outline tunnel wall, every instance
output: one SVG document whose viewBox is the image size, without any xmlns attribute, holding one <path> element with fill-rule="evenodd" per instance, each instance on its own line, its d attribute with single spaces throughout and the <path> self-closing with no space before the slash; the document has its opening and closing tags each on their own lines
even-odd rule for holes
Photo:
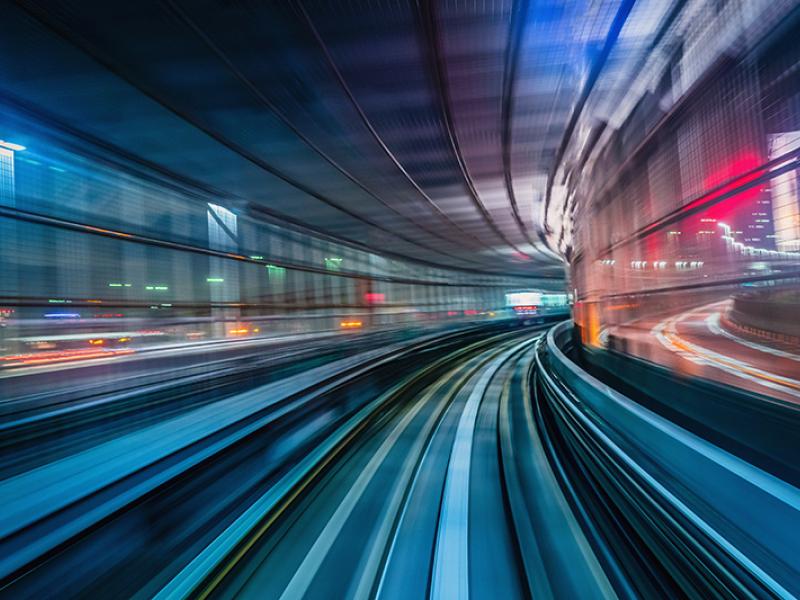
<svg viewBox="0 0 800 600">
<path fill-rule="evenodd" d="M 116 330 L 152 331 L 155 339 L 204 339 L 270 333 L 293 333 L 486 318 L 504 309 L 504 295 L 508 290 L 533 287 L 532 280 L 448 269 L 384 256 L 249 211 L 247 207 L 225 199 L 199 194 L 141 167 L 128 165 L 120 157 L 16 114 L 14 109 L 0 105 L 5 130 L 37 131 L 25 150 L 3 150 L 0 193 L 0 343 L 6 353 L 25 350 L 29 340 L 65 332 Z"/>
</svg>

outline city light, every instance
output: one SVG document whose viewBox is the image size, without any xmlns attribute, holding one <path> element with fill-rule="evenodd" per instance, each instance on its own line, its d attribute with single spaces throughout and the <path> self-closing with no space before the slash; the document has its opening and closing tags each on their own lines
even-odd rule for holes
<svg viewBox="0 0 800 600">
<path fill-rule="evenodd" d="M 385 302 L 385 295 L 386 294 L 382 293 L 369 292 L 364 294 L 364 299 L 366 303 L 371 304 L 379 304 Z"/>
</svg>

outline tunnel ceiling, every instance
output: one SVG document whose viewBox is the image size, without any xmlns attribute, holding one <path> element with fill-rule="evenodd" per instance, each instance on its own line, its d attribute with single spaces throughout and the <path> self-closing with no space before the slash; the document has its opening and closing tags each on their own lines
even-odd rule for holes
<svg viewBox="0 0 800 600">
<path fill-rule="evenodd" d="M 630 82 L 634 68 L 669 21 L 670 3 L 621 0 L 564 3 L 560 1 L 323 2 L 221 1 L 53 2 L 17 2 L 0 25 L 2 78 L 0 91 L 7 100 L 82 136 L 87 145 L 158 171 L 171 180 L 251 215 L 283 219 L 378 251 L 444 266 L 549 278 L 562 278 L 557 222 L 566 202 L 551 200 L 567 177 L 564 165 L 607 120 L 602 111 Z"/>
</svg>

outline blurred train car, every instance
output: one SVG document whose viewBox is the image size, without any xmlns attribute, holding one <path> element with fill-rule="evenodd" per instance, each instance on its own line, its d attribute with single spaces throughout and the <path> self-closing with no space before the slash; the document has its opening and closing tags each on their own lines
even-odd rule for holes
<svg viewBox="0 0 800 600">
<path fill-rule="evenodd" d="M 506 294 L 505 299 L 506 306 L 520 322 L 526 325 L 542 323 L 546 320 L 562 316 L 566 318 L 569 314 L 570 304 L 569 295 L 565 293 L 549 293 L 526 290 L 517 290 Z"/>
</svg>

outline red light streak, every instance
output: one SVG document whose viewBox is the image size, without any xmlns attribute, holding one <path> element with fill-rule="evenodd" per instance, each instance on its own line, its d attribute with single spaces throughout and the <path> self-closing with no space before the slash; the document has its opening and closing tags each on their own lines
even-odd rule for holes
<svg viewBox="0 0 800 600">
<path fill-rule="evenodd" d="M 706 177 L 704 184 L 705 189 L 714 187 L 683 206 L 677 211 L 678 215 L 693 211 L 699 207 L 712 203 L 719 198 L 734 191 L 735 193 L 725 200 L 737 199 L 737 203 L 757 196 L 760 191 L 757 185 L 735 192 L 738 188 L 745 187 L 762 177 L 769 171 L 769 166 L 753 155 L 746 154 L 741 157 L 732 161 L 722 169 Z M 662 219 L 643 228 L 639 235 L 645 235 L 662 226 Z M 706 213 L 707 217 L 714 218 L 712 214 Z M 722 211 L 723 216 L 729 211 Z M 738 172 L 743 174 L 737 176 Z"/>
<path fill-rule="evenodd" d="M 0 357 L 0 365 L 5 367 L 20 366 L 32 366 L 91 359 L 100 358 L 106 358 L 124 355 L 132 354 L 136 351 L 132 349 L 113 350 L 99 349 L 78 349 L 71 350 L 22 354 Z"/>
</svg>

